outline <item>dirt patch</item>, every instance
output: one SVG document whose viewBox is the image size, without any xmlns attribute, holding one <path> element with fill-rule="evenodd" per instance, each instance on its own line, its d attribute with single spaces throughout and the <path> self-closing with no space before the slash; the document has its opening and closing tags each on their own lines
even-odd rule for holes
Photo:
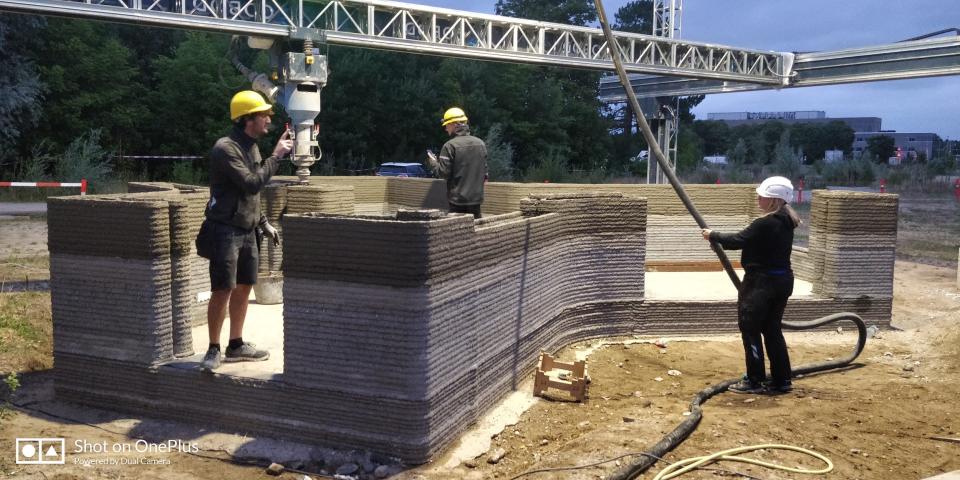
<svg viewBox="0 0 960 480">
<path fill-rule="evenodd" d="M 18 216 L 12 217 L 0 218 L 0 260 L 11 256 L 18 257 L 28 257 L 47 254 L 47 229 L 45 217 L 25 217 Z"/>
<path fill-rule="evenodd" d="M 855 369 L 797 379 L 793 393 L 776 397 L 721 394 L 706 402 L 703 420 L 693 435 L 666 459 L 672 461 L 751 444 L 784 443 L 813 449 L 830 457 L 836 466 L 831 478 L 862 479 L 920 478 L 960 468 L 960 445 L 931 440 L 929 436 L 960 436 L 955 399 L 960 393 L 960 335 L 960 299 L 954 270 L 897 261 L 893 325 L 903 330 L 887 331 L 870 340 Z M 604 345 L 588 358 L 591 375 L 590 399 L 582 404 L 553 401 L 538 401 L 519 421 L 494 437 L 490 450 L 475 460 L 477 467 L 442 468 L 444 460 L 405 473 L 402 478 L 460 478 L 471 474 L 477 478 L 510 478 L 530 470 L 587 464 L 646 449 L 682 421 L 692 395 L 706 386 L 737 375 L 744 370 L 742 346 L 737 338 L 728 336 L 701 341 L 671 341 L 665 350 L 648 343 Z M 855 340 L 848 327 L 845 333 L 787 333 L 793 365 L 843 356 Z M 524 478 L 596 479 L 615 471 L 617 461 L 597 467 L 573 471 L 539 473 Z M 815 461 L 789 452 L 762 452 L 755 457 L 795 466 L 818 467 Z M 763 478 L 810 478 L 805 476 L 728 463 L 723 468 Z M 503 448 L 507 455 L 494 466 L 486 461 L 496 448 Z M 715 472 L 694 472 L 682 478 L 716 478 Z M 585 344 L 566 349 L 561 356 L 569 361 Z M 665 464 L 659 464 L 642 478 L 650 478 Z M 668 370 L 678 370 L 683 374 L 670 377 Z"/>
</svg>

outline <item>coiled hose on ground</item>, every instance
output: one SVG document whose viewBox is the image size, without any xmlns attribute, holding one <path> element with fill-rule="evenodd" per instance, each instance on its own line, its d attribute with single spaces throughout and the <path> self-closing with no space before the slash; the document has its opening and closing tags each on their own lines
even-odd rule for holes
<svg viewBox="0 0 960 480">
<path fill-rule="evenodd" d="M 801 322 L 783 322 L 784 328 L 790 330 L 808 330 L 844 320 L 852 321 L 856 325 L 858 332 L 857 344 L 853 351 L 846 357 L 836 360 L 804 364 L 793 369 L 791 375 L 795 376 L 840 368 L 851 364 L 859 355 L 865 346 L 867 335 L 866 326 L 861 317 L 853 313 L 844 312 L 834 314 L 814 320 Z M 739 381 L 741 378 L 734 378 L 712 385 L 697 393 L 690 403 L 690 415 L 681 423 L 645 452 L 657 457 L 662 457 L 681 443 L 695 430 L 702 417 L 702 404 L 715 395 L 726 391 L 729 386 Z M 644 456 L 628 464 L 609 476 L 605 480 L 627 480 L 635 478 L 656 463 L 657 458 Z"/>
<path fill-rule="evenodd" d="M 672 170 L 653 134 L 636 97 L 623 66 L 620 46 L 610 29 L 606 14 L 601 0 L 595 0 L 599 20 L 611 53 L 611 58 L 637 122 L 654 157 L 667 177 L 681 201 L 701 228 L 709 228 L 695 207 Z M 842 320 L 850 320 L 856 324 L 858 331 L 858 341 L 855 349 L 848 357 L 838 360 L 821 362 L 803 365 L 792 370 L 792 375 L 798 375 L 840 368 L 850 364 L 862 351 L 866 341 L 866 326 L 861 317 L 852 313 L 838 313 L 821 318 L 804 322 L 783 322 L 783 328 L 790 330 L 803 330 L 815 328 Z M 690 406 L 691 414 L 672 431 L 646 452 L 659 458 L 674 448 L 691 434 L 702 417 L 701 405 L 708 399 L 726 389 L 741 379 L 735 378 L 713 385 L 699 392 L 692 400 Z M 609 476 L 607 480 L 624 480 L 634 478 L 652 466 L 657 460 L 653 457 L 643 456 Z M 734 286 L 739 290 L 741 282 L 720 245 L 711 241 L 711 246 L 715 252 Z"/>
</svg>

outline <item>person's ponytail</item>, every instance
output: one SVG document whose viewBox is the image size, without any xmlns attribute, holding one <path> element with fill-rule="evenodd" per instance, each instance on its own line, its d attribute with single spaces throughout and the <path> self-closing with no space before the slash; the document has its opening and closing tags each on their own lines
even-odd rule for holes
<svg viewBox="0 0 960 480">
<path fill-rule="evenodd" d="M 802 224 L 802 221 L 799 216 L 793 208 L 788 204 L 784 203 L 783 207 L 786 211 L 790 218 L 793 224 L 794 228 L 796 228 Z"/>
</svg>

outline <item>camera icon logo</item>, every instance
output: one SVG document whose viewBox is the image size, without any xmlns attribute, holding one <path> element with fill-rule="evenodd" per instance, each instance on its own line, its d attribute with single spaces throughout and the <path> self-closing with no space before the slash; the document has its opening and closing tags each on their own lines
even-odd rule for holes
<svg viewBox="0 0 960 480">
<path fill-rule="evenodd" d="M 16 438 L 16 464 L 38 465 L 51 464 L 65 464 L 65 439 L 61 438 Z"/>
</svg>

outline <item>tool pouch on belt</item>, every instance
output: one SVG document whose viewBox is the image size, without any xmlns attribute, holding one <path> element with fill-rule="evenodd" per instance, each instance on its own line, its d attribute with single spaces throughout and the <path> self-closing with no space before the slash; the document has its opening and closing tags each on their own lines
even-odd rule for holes
<svg viewBox="0 0 960 480">
<path fill-rule="evenodd" d="M 201 226 L 195 241 L 196 250 L 198 255 L 204 258 L 211 259 L 213 255 L 214 245 L 215 240 L 214 235 L 214 224 L 209 220 L 204 220 Z"/>
</svg>

